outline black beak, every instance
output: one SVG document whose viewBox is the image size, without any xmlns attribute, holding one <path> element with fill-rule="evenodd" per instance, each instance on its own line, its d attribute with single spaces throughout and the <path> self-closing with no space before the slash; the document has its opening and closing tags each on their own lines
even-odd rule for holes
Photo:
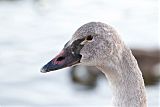
<svg viewBox="0 0 160 107">
<path fill-rule="evenodd" d="M 84 45 L 79 44 L 86 39 L 82 38 L 82 39 L 78 39 L 76 40 L 70 45 L 69 46 L 65 45 L 63 50 L 61 51 L 59 55 L 58 55 L 45 65 L 42 67 L 41 72 L 44 73 L 60 69 L 74 65 L 80 63 L 80 62 L 82 55 L 80 55 L 80 51 L 83 47 Z"/>
<path fill-rule="evenodd" d="M 71 51 L 71 49 L 63 49 L 59 55 L 58 55 L 45 65 L 42 67 L 41 72 L 44 73 L 60 69 L 74 65 L 80 63 L 81 56 L 80 54 L 76 54 Z"/>
</svg>

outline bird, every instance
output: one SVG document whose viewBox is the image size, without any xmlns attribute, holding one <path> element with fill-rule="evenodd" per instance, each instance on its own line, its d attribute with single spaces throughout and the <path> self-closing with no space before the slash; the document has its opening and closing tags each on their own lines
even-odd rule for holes
<svg viewBox="0 0 160 107">
<path fill-rule="evenodd" d="M 111 90 L 113 98 L 112 97 L 113 106 L 116 107 L 147 107 L 147 98 L 146 93 L 145 86 L 142 74 L 137 62 L 131 51 L 123 41 L 117 31 L 111 26 L 107 24 L 100 22 L 90 22 L 83 25 L 79 28 L 77 30 L 73 35 L 69 41 L 65 44 L 61 52 L 54 58 L 41 68 L 41 72 L 44 73 L 57 70 L 68 67 L 78 65 L 94 66 L 96 67 L 104 73 L 109 82 L 109 86 Z"/>
</svg>

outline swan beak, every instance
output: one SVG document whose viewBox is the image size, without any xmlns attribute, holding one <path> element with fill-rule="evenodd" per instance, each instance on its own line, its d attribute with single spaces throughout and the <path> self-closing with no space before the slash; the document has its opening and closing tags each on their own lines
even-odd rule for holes
<svg viewBox="0 0 160 107">
<path fill-rule="evenodd" d="M 81 55 L 79 54 L 73 54 L 70 49 L 63 49 L 60 53 L 59 55 L 58 55 L 45 65 L 42 67 L 41 72 L 44 73 L 60 69 L 74 65 L 80 63 Z"/>
</svg>

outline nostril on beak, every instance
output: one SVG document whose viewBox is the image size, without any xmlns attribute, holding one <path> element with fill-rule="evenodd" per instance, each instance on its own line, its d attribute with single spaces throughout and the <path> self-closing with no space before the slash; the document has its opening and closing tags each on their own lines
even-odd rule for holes
<svg viewBox="0 0 160 107">
<path fill-rule="evenodd" d="M 61 61 L 65 59 L 65 57 L 61 56 L 63 57 L 58 57 L 56 61 Z"/>
</svg>

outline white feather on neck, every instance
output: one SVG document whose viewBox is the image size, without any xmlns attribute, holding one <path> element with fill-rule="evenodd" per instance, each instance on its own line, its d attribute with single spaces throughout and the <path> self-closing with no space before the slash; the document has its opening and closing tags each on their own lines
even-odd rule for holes
<svg viewBox="0 0 160 107">
<path fill-rule="evenodd" d="M 142 74 L 139 68 L 136 60 L 129 49 L 125 48 L 125 50 L 121 55 L 121 57 L 115 57 L 117 58 L 113 59 L 113 63 L 108 63 L 104 61 L 104 64 L 100 66 L 97 66 L 106 76 L 108 78 L 113 94 L 113 103 L 115 107 L 147 107 L 146 95 L 144 83 L 143 79 Z M 111 67 L 105 66 L 109 64 L 109 65 Z"/>
</svg>

